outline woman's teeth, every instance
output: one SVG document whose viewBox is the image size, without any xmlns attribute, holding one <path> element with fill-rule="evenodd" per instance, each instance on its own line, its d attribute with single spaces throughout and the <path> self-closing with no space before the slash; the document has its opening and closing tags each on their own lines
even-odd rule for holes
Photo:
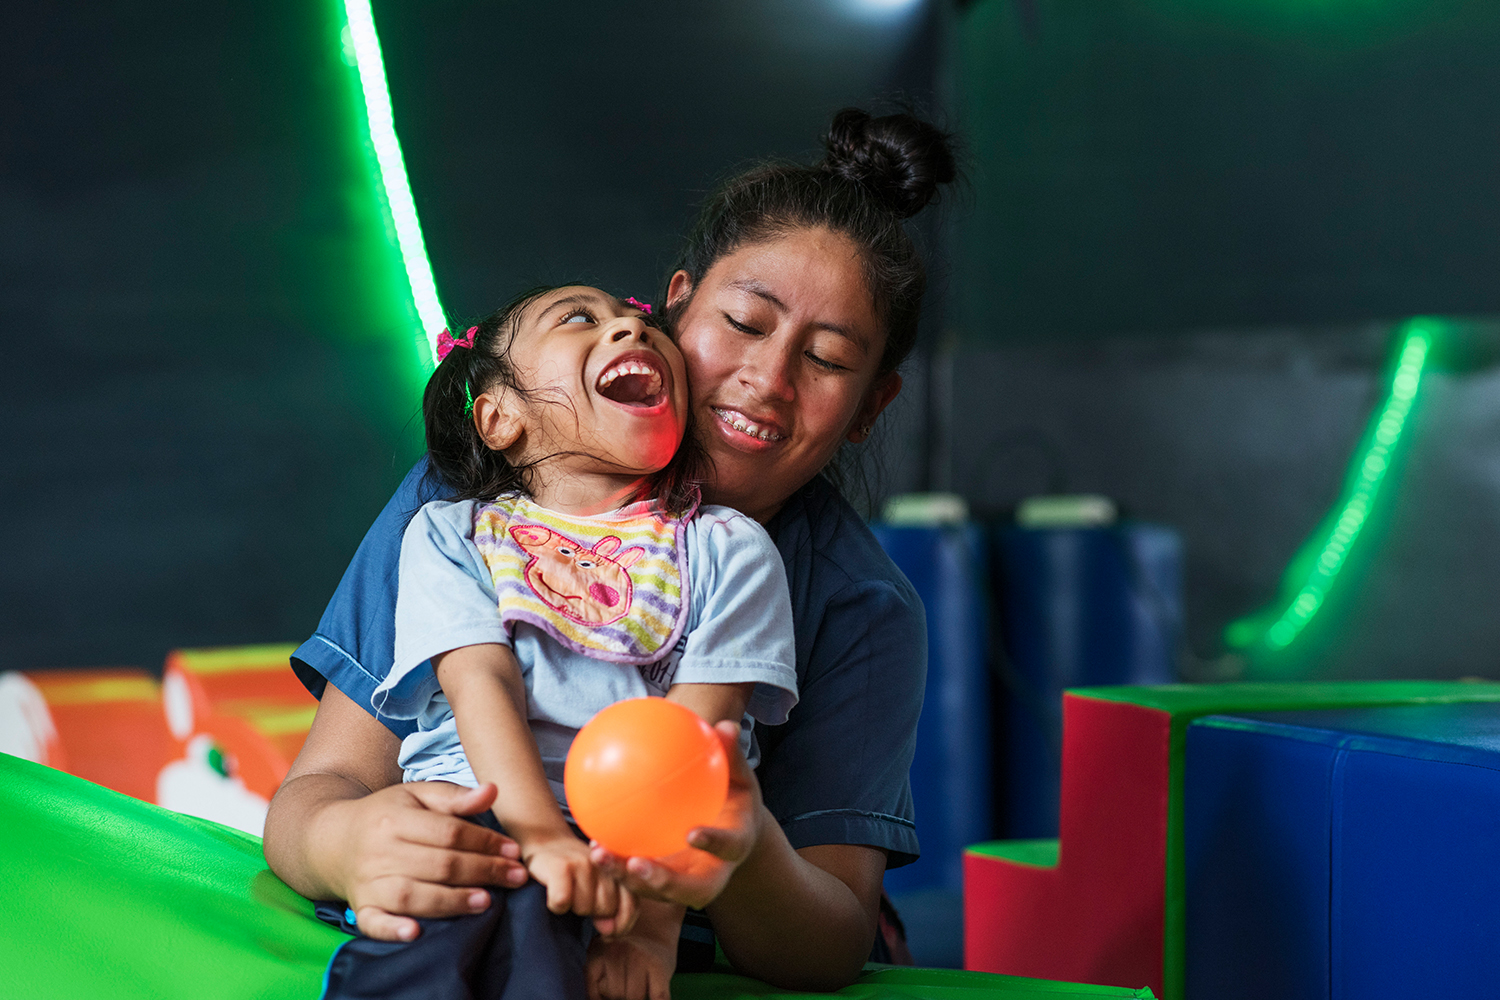
<svg viewBox="0 0 1500 1000">
<path fill-rule="evenodd" d="M 768 428 L 764 428 L 757 424 L 734 412 L 716 408 L 712 408 L 716 415 L 735 429 L 741 432 L 767 442 L 782 440 L 782 435 Z"/>
</svg>

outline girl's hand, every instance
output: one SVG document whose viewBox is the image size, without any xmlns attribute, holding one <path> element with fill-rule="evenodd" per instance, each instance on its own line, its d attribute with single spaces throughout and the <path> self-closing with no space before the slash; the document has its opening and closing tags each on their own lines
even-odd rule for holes
<svg viewBox="0 0 1500 1000">
<path fill-rule="evenodd" d="M 460 818 L 489 809 L 497 792 L 493 783 L 470 789 L 443 782 L 421 782 L 390 786 L 337 806 L 341 829 L 347 835 L 345 897 L 364 935 L 386 941 L 410 941 L 421 932 L 414 917 L 447 917 L 479 912 L 489 906 L 490 896 L 480 885 L 519 886 L 528 878 L 514 840 Z"/>
<path fill-rule="evenodd" d="M 547 909 L 556 914 L 571 912 L 581 916 L 595 917 L 601 933 L 613 937 L 628 933 L 634 923 L 634 900 L 629 892 L 623 892 L 614 876 L 596 869 L 591 860 L 589 846 L 567 831 L 559 835 L 525 842 L 523 855 L 529 874 L 547 888 Z"/>
<path fill-rule="evenodd" d="M 691 848 L 662 858 L 621 858 L 596 845 L 591 853 L 594 863 L 639 896 L 702 909 L 719 895 L 741 862 L 751 854 L 759 840 L 764 811 L 758 782 L 739 747 L 740 724 L 725 720 L 714 727 L 728 756 L 730 771 L 728 798 L 714 826 L 694 829 L 687 837 Z"/>
</svg>

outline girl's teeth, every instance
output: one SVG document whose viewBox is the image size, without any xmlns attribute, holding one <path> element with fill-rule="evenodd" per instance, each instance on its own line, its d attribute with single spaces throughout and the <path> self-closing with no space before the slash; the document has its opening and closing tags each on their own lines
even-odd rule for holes
<svg viewBox="0 0 1500 1000">
<path fill-rule="evenodd" d="M 764 441 L 775 441 L 781 439 L 781 435 L 767 428 L 762 428 L 758 425 L 736 414 L 715 408 L 714 412 L 728 424 L 741 432 Z"/>
<path fill-rule="evenodd" d="M 649 375 L 651 379 L 648 390 L 648 394 L 659 391 L 661 384 L 660 376 L 656 369 L 648 365 L 635 362 L 627 362 L 609 370 L 600 377 L 597 385 L 601 388 L 607 386 L 620 377 L 627 375 Z"/>
</svg>

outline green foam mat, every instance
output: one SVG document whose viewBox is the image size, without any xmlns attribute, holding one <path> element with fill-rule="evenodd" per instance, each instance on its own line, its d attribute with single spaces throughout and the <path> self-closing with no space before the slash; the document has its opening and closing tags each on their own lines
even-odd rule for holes
<svg viewBox="0 0 1500 1000">
<path fill-rule="evenodd" d="M 330 955 L 347 936 L 315 919 L 312 905 L 268 871 L 258 838 L 213 823 L 182 816 L 51 769 L 0 753 L 0 851 L 5 873 L 0 879 L 0 912 L 5 914 L 1 948 L 6 994 L 36 1000 L 83 998 L 293 998 L 316 1000 Z"/>
<path fill-rule="evenodd" d="M 1002 998 L 1006 1000 L 1062 1000 L 1069 997 L 1086 998 L 1153 998 L 1151 990 L 1076 984 L 966 971 L 872 966 L 852 985 L 834 993 L 817 993 L 782 991 L 755 980 L 730 974 L 709 973 L 676 976 L 672 984 L 672 1000 L 759 1000 L 764 997 L 785 1000 L 817 1000 L 830 997 L 870 1000 L 877 998 L 896 998 L 900 1000 L 980 1000 L 984 998 Z"/>
<path fill-rule="evenodd" d="M 0 753 L 0 914 L 0 965 L 4 970 L 4 995 L 39 1000 L 76 1000 L 82 996 L 129 1000 L 317 1000 L 328 961 L 346 936 L 314 918 L 312 904 L 281 882 L 265 865 L 259 839 L 212 822 L 183 816 L 46 767 Z M 791 992 L 727 972 L 677 976 L 673 983 L 674 1000 L 749 1000 L 753 998 L 882 997 L 957 1000 L 964 998 L 1150 997 L 1149 991 L 1077 985 L 962 971 L 871 966 L 856 983 L 832 995 Z"/>
</svg>

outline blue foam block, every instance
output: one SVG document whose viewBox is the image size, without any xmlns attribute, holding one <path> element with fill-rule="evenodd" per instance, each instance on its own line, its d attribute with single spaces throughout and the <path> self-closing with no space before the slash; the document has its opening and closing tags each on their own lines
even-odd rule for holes
<svg viewBox="0 0 1500 1000">
<path fill-rule="evenodd" d="M 1482 997 L 1500 989 L 1500 704 L 1468 704 L 1271 713 L 1198 719 L 1188 729 L 1184 795 L 1187 995 L 1194 1000 L 1267 996 L 1351 1000 L 1380 996 Z"/>
</svg>

